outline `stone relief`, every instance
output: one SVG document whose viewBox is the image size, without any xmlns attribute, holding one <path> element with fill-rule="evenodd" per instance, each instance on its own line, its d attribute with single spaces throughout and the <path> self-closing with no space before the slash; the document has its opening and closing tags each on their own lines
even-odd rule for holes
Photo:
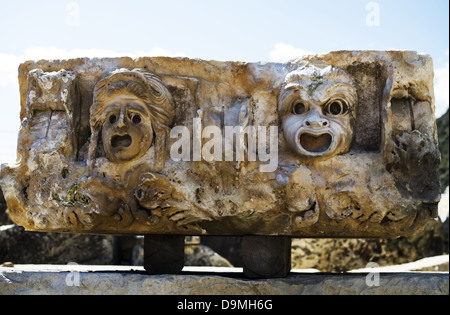
<svg viewBox="0 0 450 315">
<path fill-rule="evenodd" d="M 18 69 L 21 92 L 21 130 L 18 142 L 18 160 L 16 165 L 2 165 L 0 181 L 13 220 L 29 230 L 84 233 L 210 235 L 274 235 L 300 237 L 395 237 L 416 232 L 435 216 L 439 197 L 438 167 L 439 157 L 434 119 L 434 103 L 431 58 L 411 52 L 334 52 L 324 55 L 311 56 L 285 63 L 244 63 L 165 58 L 124 58 L 26 62 Z"/>
<path fill-rule="evenodd" d="M 91 163 L 96 158 L 96 154 L 99 150 L 99 144 L 103 143 L 103 150 L 107 159 L 114 163 L 126 163 L 140 158 L 147 153 L 151 145 L 155 146 L 154 158 L 156 169 L 164 166 L 164 153 L 166 149 L 166 142 L 174 115 L 174 104 L 170 93 L 157 76 L 137 70 L 129 71 L 125 69 L 118 69 L 104 78 L 94 87 L 94 96 L 90 121 L 92 136 L 89 152 L 89 159 Z"/>
<path fill-rule="evenodd" d="M 166 145 L 174 115 L 174 103 L 171 95 L 160 79 L 154 74 L 137 69 L 118 69 L 107 75 L 97 83 L 94 89 L 93 105 L 90 109 L 91 138 L 87 165 L 91 165 L 93 176 L 82 183 L 80 192 L 99 207 L 98 214 L 113 218 L 117 226 L 128 227 L 135 221 L 147 225 L 157 224 L 164 208 L 175 208 L 167 202 L 177 200 L 172 195 L 175 190 L 165 176 L 157 173 L 163 169 L 167 150 Z M 122 193 L 118 194 L 119 189 Z"/>
<path fill-rule="evenodd" d="M 295 70 L 287 75 L 279 96 L 279 110 L 285 137 L 290 149 L 303 158 L 329 158 L 348 151 L 353 137 L 353 130 L 352 121 L 354 117 L 354 109 L 357 99 L 357 94 L 350 77 L 341 70 L 330 66 L 321 69 L 313 66 Z"/>
</svg>

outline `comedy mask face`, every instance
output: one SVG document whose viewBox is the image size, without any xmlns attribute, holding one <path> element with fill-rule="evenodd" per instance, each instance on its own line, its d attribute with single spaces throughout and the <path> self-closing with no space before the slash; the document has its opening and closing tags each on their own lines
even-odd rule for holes
<svg viewBox="0 0 450 315">
<path fill-rule="evenodd" d="M 102 129 L 102 139 L 104 150 L 108 159 L 113 162 L 118 163 L 124 163 L 139 158 L 145 154 L 151 146 L 153 139 L 153 133 L 150 113 L 146 104 L 140 99 L 133 95 L 125 94 L 113 98 L 106 103 L 104 110 L 105 120 Z"/>
<path fill-rule="evenodd" d="M 356 100 L 356 91 L 347 75 L 343 71 L 329 67 L 320 69 L 314 67 L 289 74 L 280 94 L 280 102 L 279 106 L 281 115 L 285 138 L 290 149 L 303 158 L 329 158 L 348 151 L 353 137 L 352 120 L 352 110 Z"/>
</svg>

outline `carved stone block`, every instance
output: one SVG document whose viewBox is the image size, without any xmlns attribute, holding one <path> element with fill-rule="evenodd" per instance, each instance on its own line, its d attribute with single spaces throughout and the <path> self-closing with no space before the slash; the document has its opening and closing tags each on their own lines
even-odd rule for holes
<svg viewBox="0 0 450 315">
<path fill-rule="evenodd" d="M 21 129 L 18 142 L 18 162 L 14 165 L 2 165 L 0 181 L 12 220 L 28 230 L 59 232 L 174 235 L 255 235 L 301 237 L 395 237 L 415 233 L 436 215 L 440 194 L 438 172 L 439 154 L 434 113 L 433 71 L 431 57 L 413 52 L 342 51 L 306 57 L 286 63 L 221 62 L 182 58 L 118 58 L 27 61 L 19 67 L 21 99 Z"/>
</svg>

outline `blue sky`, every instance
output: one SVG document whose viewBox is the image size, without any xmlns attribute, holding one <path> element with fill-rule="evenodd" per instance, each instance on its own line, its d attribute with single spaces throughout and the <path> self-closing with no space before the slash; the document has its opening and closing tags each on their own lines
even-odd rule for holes
<svg viewBox="0 0 450 315">
<path fill-rule="evenodd" d="M 381 0 L 377 1 L 357 0 L 317 0 L 313 1 L 291 0 L 229 0 L 225 1 L 209 0 L 120 1 L 110 0 L 70 1 L 60 0 L 20 1 L 0 0 L 0 134 L 0 162 L 10 162 L 15 160 L 15 147 L 19 123 L 19 103 L 17 77 L 17 64 L 28 59 L 39 59 L 68 58 L 80 56 L 145 56 L 162 55 L 221 60 L 262 61 L 277 61 L 297 56 L 303 53 L 324 53 L 335 50 L 411 50 L 430 54 L 434 61 L 437 116 L 443 114 L 448 107 L 449 31 L 449 2 L 445 0 Z"/>
</svg>

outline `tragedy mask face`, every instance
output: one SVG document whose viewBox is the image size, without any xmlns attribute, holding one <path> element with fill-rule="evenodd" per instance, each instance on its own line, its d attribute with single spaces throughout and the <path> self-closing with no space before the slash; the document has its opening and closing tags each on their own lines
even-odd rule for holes
<svg viewBox="0 0 450 315">
<path fill-rule="evenodd" d="M 113 162 L 118 163 L 124 163 L 141 157 L 148 151 L 153 141 L 153 131 L 151 123 L 151 115 L 146 104 L 140 99 L 133 95 L 125 94 L 113 98 L 107 102 L 104 109 L 104 113 L 105 120 L 102 127 L 102 139 L 104 150 L 108 159 Z"/>
<path fill-rule="evenodd" d="M 314 76 L 304 74 L 296 75 L 292 81 L 285 85 L 282 94 L 280 108 L 282 108 L 282 121 L 285 138 L 290 149 L 303 158 L 328 158 L 348 151 L 353 137 L 352 120 L 352 111 L 356 97 L 356 91 L 353 86 L 343 79 L 343 75 L 338 72 L 333 73 L 329 70 L 324 71 L 323 75 L 319 75 L 315 72 Z"/>
</svg>

